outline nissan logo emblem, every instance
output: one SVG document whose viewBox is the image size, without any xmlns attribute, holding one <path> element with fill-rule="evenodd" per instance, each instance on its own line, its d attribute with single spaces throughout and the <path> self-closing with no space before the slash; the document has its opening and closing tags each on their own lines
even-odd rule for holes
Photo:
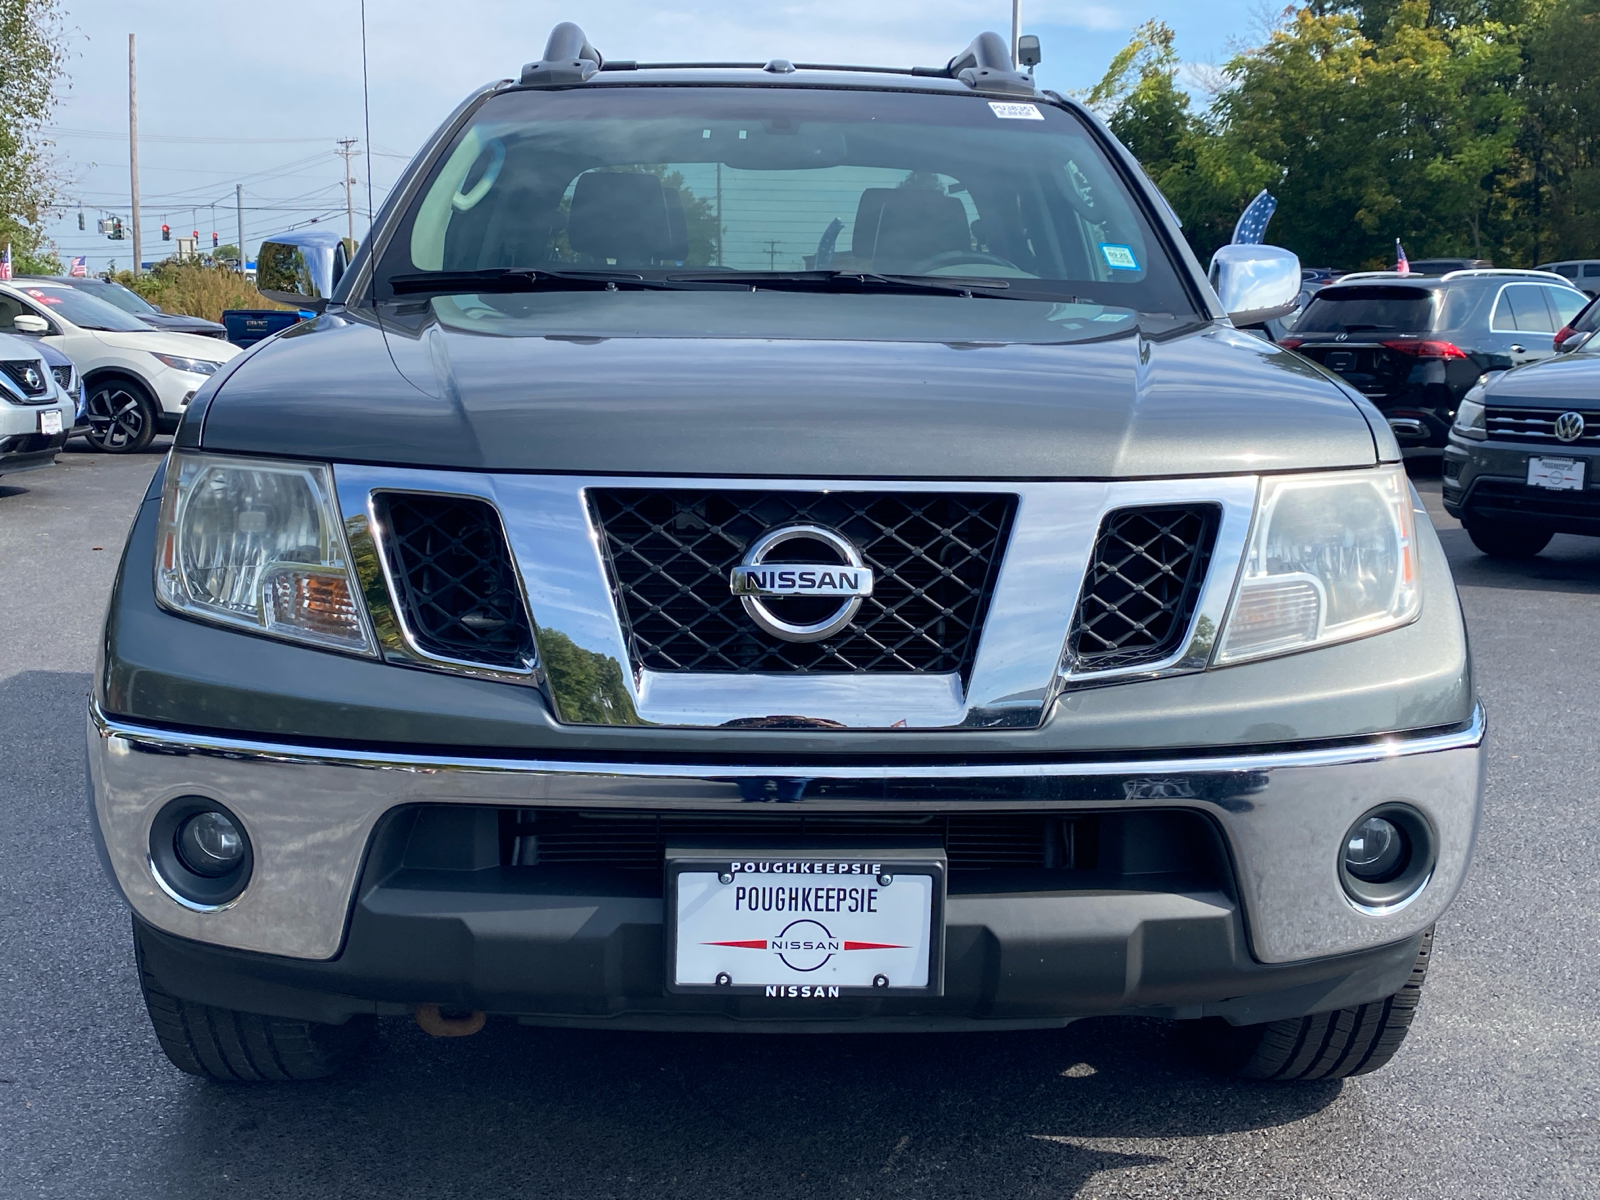
<svg viewBox="0 0 1600 1200">
<path fill-rule="evenodd" d="M 873 592 L 874 575 L 855 546 L 845 536 L 819 525 L 797 524 L 771 530 L 750 544 L 741 564 L 730 571 L 730 592 L 739 597 L 746 612 L 759 627 L 776 638 L 792 642 L 816 642 L 839 632 L 853 619 L 864 598 Z M 835 561 L 816 561 L 818 548 L 827 552 Z M 805 602 L 805 613 L 793 612 L 797 601 Z"/>
</svg>

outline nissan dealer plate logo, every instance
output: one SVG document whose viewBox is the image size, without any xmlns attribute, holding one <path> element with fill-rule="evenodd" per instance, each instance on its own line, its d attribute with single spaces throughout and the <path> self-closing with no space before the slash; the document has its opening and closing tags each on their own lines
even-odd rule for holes
<svg viewBox="0 0 1600 1200">
<path fill-rule="evenodd" d="M 1574 411 L 1568 411 L 1558 417 L 1555 423 L 1554 431 L 1558 439 L 1567 443 L 1575 441 L 1585 433 L 1585 419 L 1581 413 Z"/>
<path fill-rule="evenodd" d="M 839 632 L 853 619 L 865 596 L 872 595 L 874 576 L 855 546 L 845 537 L 820 525 L 796 524 L 769 531 L 750 545 L 741 564 L 730 572 L 730 592 L 739 597 L 746 612 L 759 627 L 778 638 L 793 642 L 815 642 Z"/>
</svg>

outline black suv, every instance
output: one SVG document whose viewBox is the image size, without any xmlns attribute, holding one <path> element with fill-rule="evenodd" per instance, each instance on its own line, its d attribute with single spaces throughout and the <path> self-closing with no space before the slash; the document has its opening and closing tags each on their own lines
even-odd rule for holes
<svg viewBox="0 0 1600 1200">
<path fill-rule="evenodd" d="M 1459 401 L 1483 374 L 1537 361 L 1555 354 L 1554 337 L 1584 306 L 1589 299 L 1557 275 L 1534 272 L 1474 268 L 1433 277 L 1404 276 L 1389 272 L 1351 275 L 1316 293 L 1281 345 L 1297 351 L 1353 384 L 1383 412 L 1407 456 L 1442 454 Z"/>
</svg>

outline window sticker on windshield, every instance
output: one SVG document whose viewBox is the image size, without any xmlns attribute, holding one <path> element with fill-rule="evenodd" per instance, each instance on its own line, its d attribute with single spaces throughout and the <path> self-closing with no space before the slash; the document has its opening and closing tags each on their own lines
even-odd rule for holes
<svg viewBox="0 0 1600 1200">
<path fill-rule="evenodd" d="M 1136 271 L 1140 269 L 1135 255 L 1131 247 L 1124 245 L 1100 243 L 1100 249 L 1109 267 L 1114 270 L 1132 270 Z"/>
<path fill-rule="evenodd" d="M 1097 322 L 1116 322 L 1125 320 L 1131 318 L 1132 313 L 1108 313 L 1097 315 L 1093 320 Z"/>
<path fill-rule="evenodd" d="M 1035 104 L 1023 103 L 989 102 L 989 106 L 998 118 L 1007 119 L 1044 120 L 1042 114 Z"/>
</svg>

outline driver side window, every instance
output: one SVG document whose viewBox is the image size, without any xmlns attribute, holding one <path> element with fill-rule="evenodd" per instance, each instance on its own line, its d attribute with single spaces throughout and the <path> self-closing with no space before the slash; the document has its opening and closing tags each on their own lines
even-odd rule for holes
<svg viewBox="0 0 1600 1200">
<path fill-rule="evenodd" d="M 14 320 L 18 315 L 31 314 L 34 311 L 12 296 L 0 293 L 0 332 L 7 333 L 18 333 L 14 326 Z"/>
</svg>

